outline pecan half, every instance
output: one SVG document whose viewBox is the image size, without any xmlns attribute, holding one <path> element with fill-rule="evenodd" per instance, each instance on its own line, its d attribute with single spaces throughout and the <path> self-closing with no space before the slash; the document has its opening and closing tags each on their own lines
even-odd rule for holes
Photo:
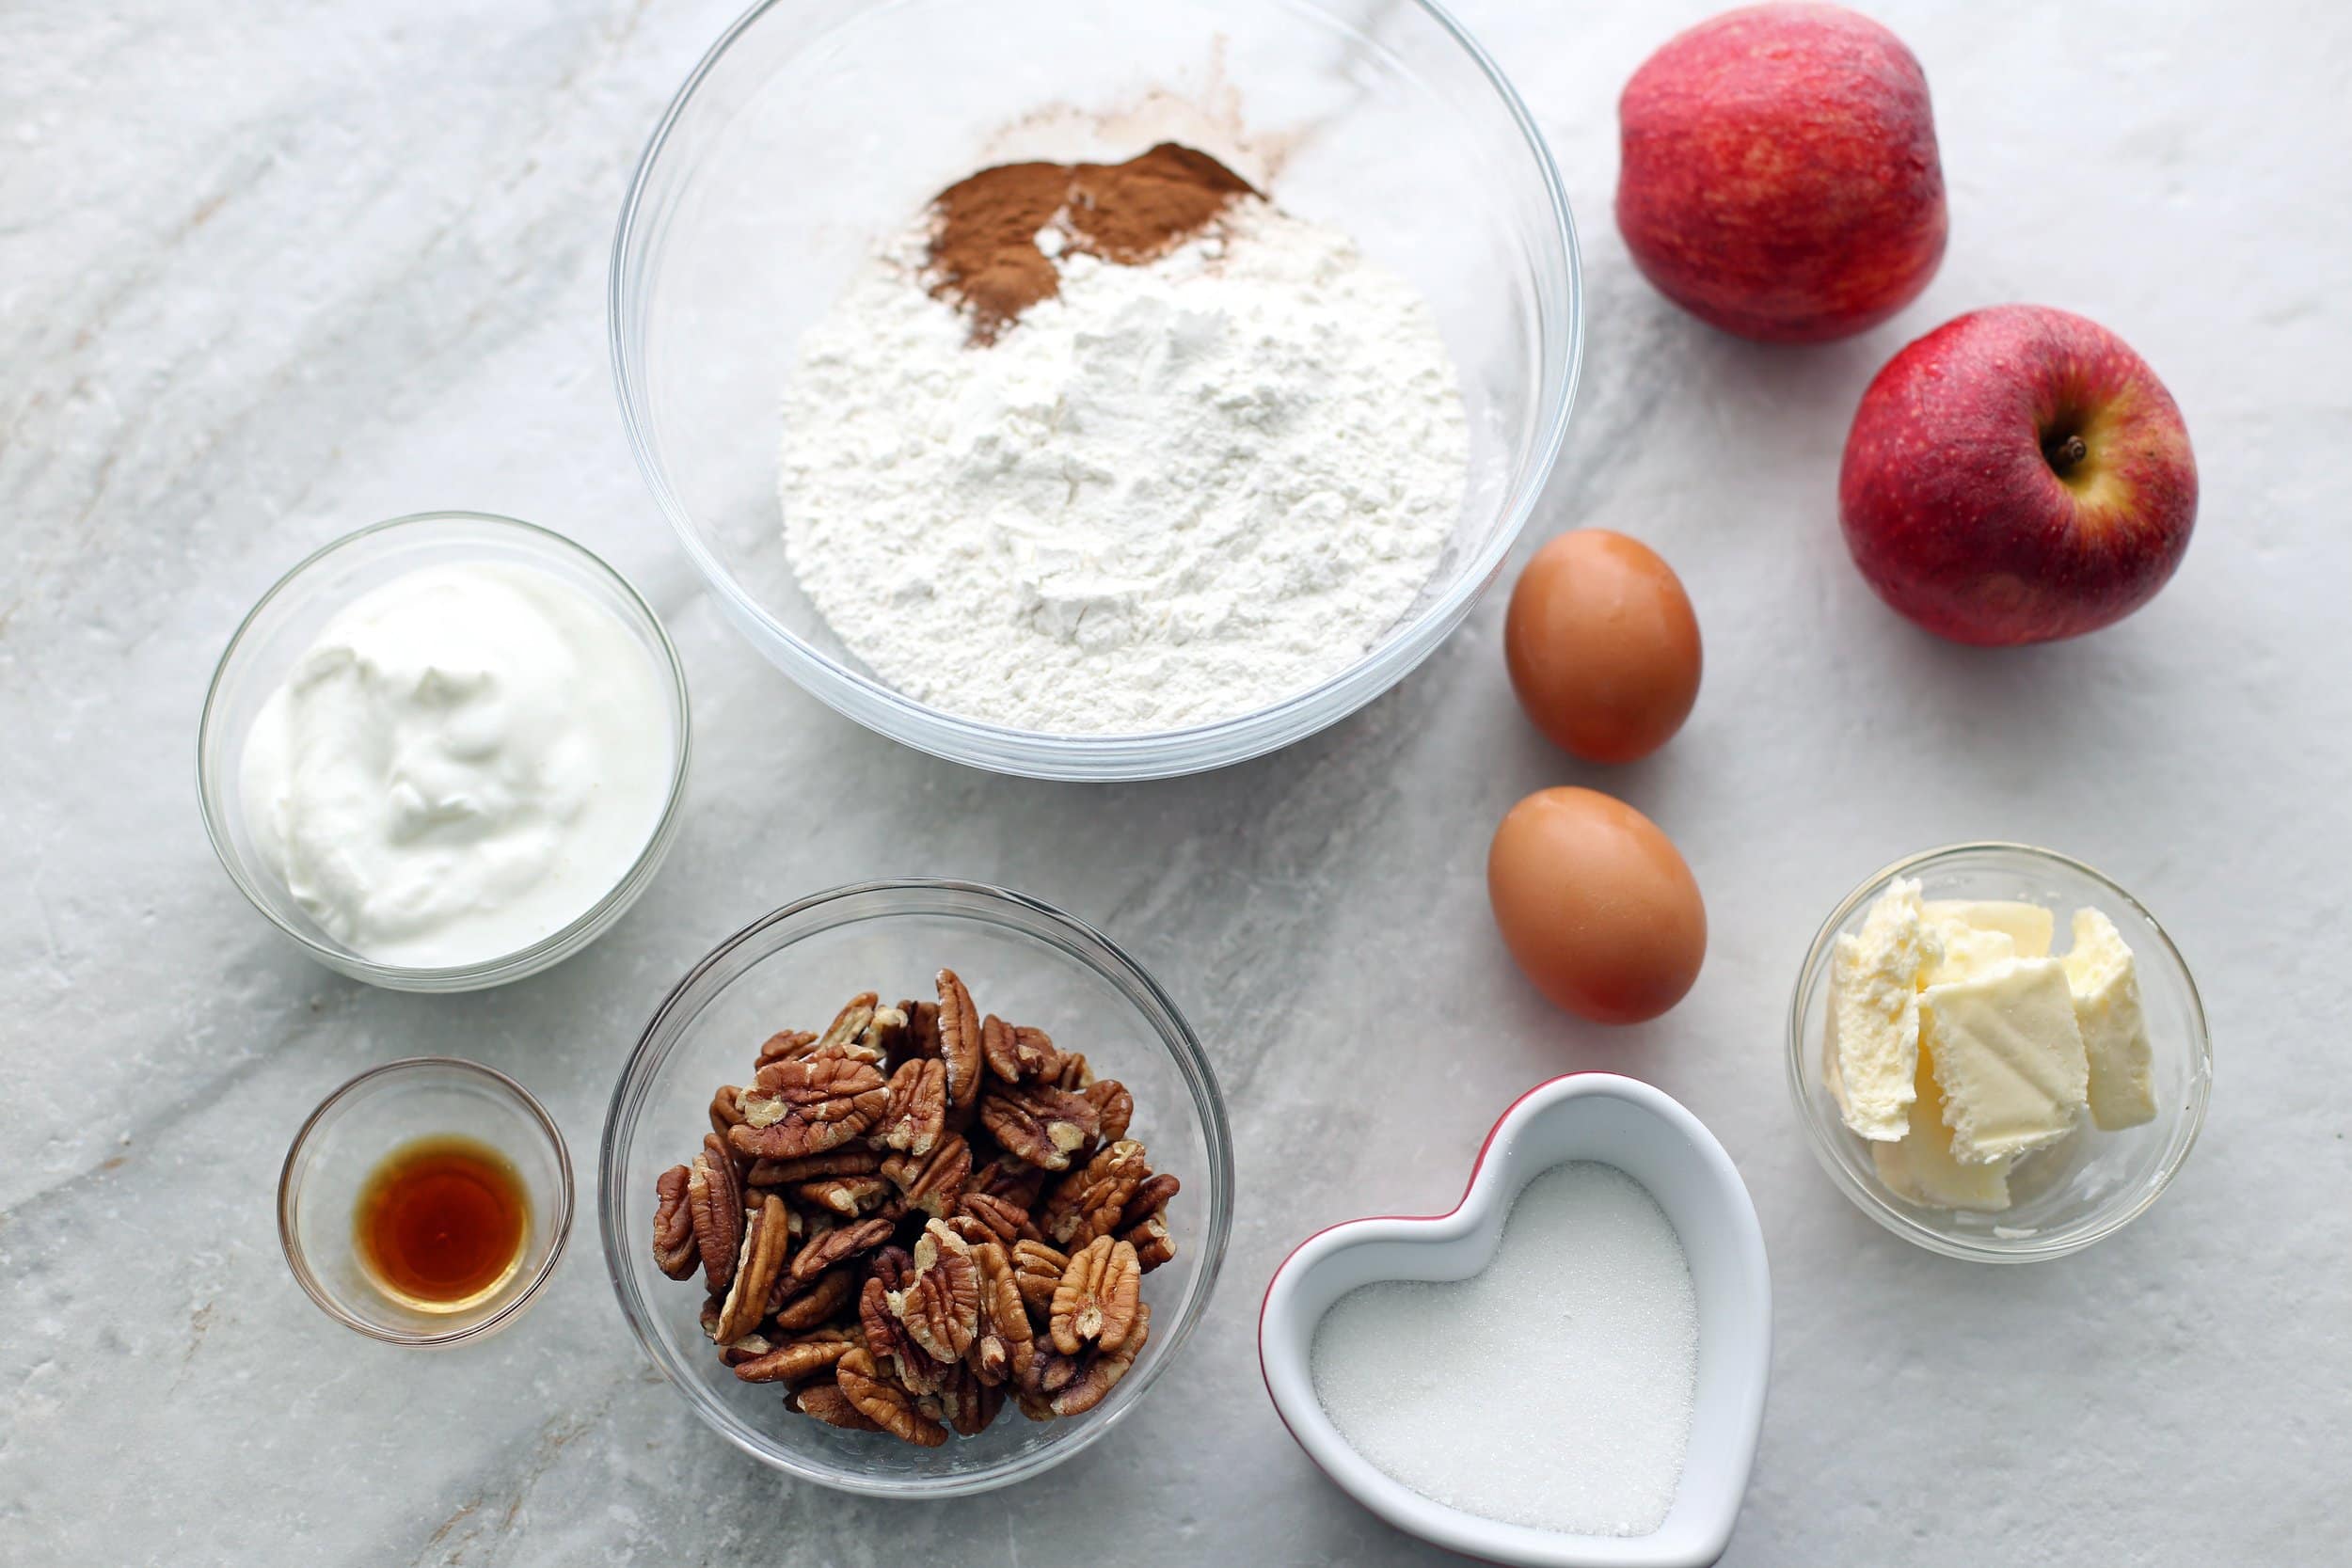
<svg viewBox="0 0 2352 1568">
<path fill-rule="evenodd" d="M 741 1090 L 736 1085 L 723 1085 L 714 1095 L 708 1109 L 709 1121 L 714 1132 L 723 1138 L 731 1128 L 740 1123 L 742 1119 L 739 1100 Z"/>
<path fill-rule="evenodd" d="M 1048 1171 L 1066 1170 L 1072 1154 L 1092 1141 L 1101 1126 L 1095 1105 L 1079 1094 L 1043 1085 L 1015 1086 L 997 1086 L 980 1100 L 978 1118 L 1008 1154 Z"/>
<path fill-rule="evenodd" d="M 1029 1224 L 1026 1212 L 1005 1200 L 986 1194 L 966 1192 L 957 1202 L 953 1218 L 970 1223 L 957 1226 L 959 1234 L 969 1234 L 971 1227 L 977 1227 L 984 1234 L 984 1238 L 1008 1244 L 1021 1237 Z"/>
<path fill-rule="evenodd" d="M 1136 1188 L 1122 1209 L 1117 1224 L 1120 1230 L 1129 1229 L 1164 1212 L 1166 1205 L 1182 1190 L 1179 1179 L 1169 1173 L 1156 1173 L 1150 1176 Z"/>
<path fill-rule="evenodd" d="M 992 1422 L 1006 1399 L 1003 1388 L 981 1381 L 970 1366 L 961 1364 L 949 1369 L 934 1397 L 946 1420 L 961 1436 L 977 1436 Z"/>
<path fill-rule="evenodd" d="M 903 1000 L 896 1005 L 896 1010 L 904 1016 L 904 1023 L 897 1033 L 886 1059 L 891 1071 L 910 1059 L 939 1057 L 940 1053 L 938 1005 L 934 1002 Z"/>
<path fill-rule="evenodd" d="M 875 1212 L 894 1200 L 897 1195 L 894 1185 L 879 1174 L 825 1178 L 798 1184 L 790 1190 L 795 1197 L 813 1208 L 852 1218 Z"/>
<path fill-rule="evenodd" d="M 891 1307 L 891 1297 L 898 1292 L 911 1273 L 911 1259 L 903 1250 L 894 1247 L 879 1252 L 860 1295 L 858 1318 L 866 1348 L 876 1364 L 889 1371 L 902 1386 L 918 1395 L 935 1390 L 945 1369 L 914 1340 L 901 1318 Z"/>
<path fill-rule="evenodd" d="M 722 1345 L 732 1343 L 756 1327 L 766 1311 L 767 1299 L 784 1265 L 789 1243 L 788 1220 L 782 1201 L 771 1194 L 750 1218 L 744 1229 L 742 1250 L 723 1305 L 714 1336 Z"/>
<path fill-rule="evenodd" d="M 829 1370 L 856 1344 L 848 1335 L 837 1329 L 827 1328 L 788 1341 L 752 1359 L 736 1363 L 733 1370 L 739 1380 L 755 1383 L 779 1382 L 797 1385 L 807 1381 Z"/>
<path fill-rule="evenodd" d="M 871 1024 L 879 999 L 877 993 L 866 991 L 854 996 L 840 1010 L 831 1023 L 806 1053 L 814 1055 L 830 1052 L 838 1053 L 842 1049 L 857 1045 Z"/>
<path fill-rule="evenodd" d="M 1042 1242 L 1024 1240 L 1012 1245 L 1009 1255 L 1014 1267 L 1016 1280 L 1025 1303 L 1034 1315 L 1042 1318 L 1050 1314 L 1054 1296 L 1069 1265 L 1068 1256 Z"/>
<path fill-rule="evenodd" d="M 774 1347 L 771 1341 L 760 1333 L 753 1332 L 735 1341 L 719 1347 L 719 1355 L 722 1363 L 731 1368 L 739 1367 L 771 1353 Z M 715 1331 L 715 1321 L 710 1327 Z"/>
<path fill-rule="evenodd" d="M 745 1123 L 729 1131 L 728 1142 L 739 1152 L 759 1159 L 787 1160 L 828 1151 L 863 1134 L 883 1113 L 889 1094 L 876 1066 L 845 1056 L 819 1054 L 765 1066 L 739 1097 Z"/>
<path fill-rule="evenodd" d="M 1166 1222 L 1166 1203 L 1179 1192 L 1181 1184 L 1175 1176 L 1160 1172 L 1140 1184 L 1122 1211 L 1119 1222 L 1120 1238 L 1136 1248 L 1141 1272 L 1147 1274 L 1175 1258 L 1176 1244 Z"/>
<path fill-rule="evenodd" d="M 888 1081 L 888 1101 L 879 1134 L 881 1142 L 892 1148 L 915 1155 L 927 1153 L 941 1136 L 947 1108 L 945 1062 L 937 1059 L 910 1059 L 898 1068 Z"/>
<path fill-rule="evenodd" d="M 854 1269 L 836 1266 L 793 1294 L 796 1285 L 788 1271 L 779 1278 L 779 1291 L 783 1298 L 771 1307 L 775 1328 L 786 1335 L 802 1332 L 830 1322 L 854 1304 L 860 1281 Z"/>
<path fill-rule="evenodd" d="M 1073 1171 L 1053 1189 L 1037 1219 L 1045 1238 L 1066 1248 L 1084 1248 L 1097 1237 L 1117 1229 L 1127 1201 L 1151 1174 L 1141 1143 L 1121 1139 L 1099 1150 L 1082 1170 Z"/>
<path fill-rule="evenodd" d="M 961 1134 L 946 1133 L 927 1155 L 895 1154 L 882 1161 L 882 1171 L 898 1188 L 907 1206 L 933 1217 L 944 1217 L 951 1212 L 969 1177 L 972 1160 L 970 1146 Z"/>
<path fill-rule="evenodd" d="M 945 1065 L 945 1084 L 948 1108 L 952 1115 L 968 1115 L 978 1093 L 983 1073 L 979 1020 L 968 990 L 952 970 L 943 969 L 937 974 L 939 1053 Z"/>
<path fill-rule="evenodd" d="M 942 1364 L 959 1362 L 970 1348 L 978 1327 L 979 1281 L 970 1245 L 934 1220 L 930 1222 L 913 1248 L 912 1266 L 899 1288 L 887 1291 L 886 1303 L 917 1345 Z"/>
<path fill-rule="evenodd" d="M 755 1067 L 764 1067 L 777 1061 L 794 1058 L 806 1054 L 818 1037 L 805 1030 L 784 1030 L 776 1033 L 764 1041 L 755 1054 Z"/>
<path fill-rule="evenodd" d="M 654 1225 L 653 1252 L 658 1268 L 672 1279 L 683 1279 L 691 1275 L 699 1260 L 689 1197 L 691 1175 L 688 1166 L 676 1164 L 657 1178 L 657 1209 Z"/>
<path fill-rule="evenodd" d="M 1063 1053 L 1060 1067 L 1054 1081 L 1057 1086 L 1075 1092 L 1082 1091 L 1096 1082 L 1083 1053 Z"/>
<path fill-rule="evenodd" d="M 883 1378 L 868 1352 L 855 1347 L 835 1365 L 835 1379 L 840 1391 L 856 1410 L 882 1429 L 905 1441 L 923 1447 L 937 1447 L 946 1442 L 947 1429 L 917 1409 L 914 1397 L 904 1388 Z"/>
<path fill-rule="evenodd" d="M 1051 1079 L 1060 1070 L 1060 1054 L 1044 1030 L 1007 1024 L 992 1014 L 983 1021 L 981 1034 L 983 1054 L 991 1072 L 1009 1085 Z"/>
<path fill-rule="evenodd" d="M 883 1214 L 837 1226 L 811 1238 L 792 1262 L 792 1276 L 800 1281 L 813 1280 L 824 1271 L 887 1242 L 895 1229 L 895 1220 Z"/>
<path fill-rule="evenodd" d="M 1104 1346 L 1079 1358 L 1067 1380 L 1046 1402 L 1053 1416 L 1067 1418 L 1081 1415 L 1099 1405 L 1128 1370 L 1149 1338 L 1151 1314 L 1150 1306 L 1138 1304 L 1131 1329 L 1118 1348 Z"/>
<path fill-rule="evenodd" d="M 1143 1222 L 1120 1234 L 1120 1239 L 1135 1248 L 1140 1271 L 1146 1275 L 1174 1259 L 1177 1252 L 1176 1244 L 1162 1213 L 1155 1212 Z"/>
<path fill-rule="evenodd" d="M 782 1160 L 756 1160 L 750 1167 L 745 1179 L 748 1186 L 787 1186 L 829 1177 L 850 1177 L 876 1174 L 882 1167 L 882 1157 L 874 1150 L 859 1147 L 843 1147 L 819 1154 Z"/>
<path fill-rule="evenodd" d="M 1053 1297 L 1048 1321 L 1054 1347 L 1064 1355 L 1076 1355 L 1091 1342 L 1107 1351 L 1118 1351 L 1132 1328 L 1138 1315 L 1140 1270 L 1134 1247 L 1104 1235 L 1073 1254 Z"/>
<path fill-rule="evenodd" d="M 872 1053 L 887 1074 L 898 1065 L 897 1059 L 904 1048 L 904 1038 L 910 1023 L 909 1015 L 903 1005 L 892 1006 L 876 1006 L 866 1027 L 856 1041 L 862 1050 Z"/>
<path fill-rule="evenodd" d="M 1025 1212 L 1034 1209 L 1048 1175 L 1040 1167 L 1018 1160 L 993 1159 L 974 1172 L 967 1183 L 966 1191 L 984 1194 L 1018 1207 Z"/>
<path fill-rule="evenodd" d="M 1091 1083 L 1079 1091 L 1096 1108 L 1100 1124 L 1099 1135 L 1106 1144 L 1125 1138 L 1135 1107 L 1132 1093 L 1116 1079 L 1103 1079 Z"/>
<path fill-rule="evenodd" d="M 733 1281 L 744 1235 L 744 1196 L 736 1163 L 717 1133 L 706 1135 L 703 1151 L 695 1157 L 690 1170 L 688 1202 L 707 1285 L 713 1293 L 723 1293 Z"/>
<path fill-rule="evenodd" d="M 818 1381 L 793 1391 L 786 1400 L 787 1408 L 833 1427 L 867 1432 L 881 1432 L 882 1428 L 864 1415 L 850 1401 L 834 1381 Z"/>
<path fill-rule="evenodd" d="M 990 1243 L 974 1247 L 973 1254 L 979 1285 L 977 1331 L 967 1358 L 972 1370 L 983 1384 L 993 1386 L 1026 1378 L 1034 1353 L 1034 1333 L 1009 1253 L 1001 1243 Z"/>
</svg>

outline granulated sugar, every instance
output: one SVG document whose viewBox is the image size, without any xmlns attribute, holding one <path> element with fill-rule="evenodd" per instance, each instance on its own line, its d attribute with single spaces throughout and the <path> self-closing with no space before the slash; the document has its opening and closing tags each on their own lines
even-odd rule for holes
<svg viewBox="0 0 2352 1568">
<path fill-rule="evenodd" d="M 1645 1189 L 1613 1165 L 1571 1161 L 1533 1180 L 1515 1203 L 1495 1258 L 1482 1274 L 1464 1281 L 1368 1284 L 1340 1299 L 1319 1325 L 1311 1354 L 1314 1390 L 1343 1435 L 1378 1469 L 1434 1500 L 1491 1519 L 1575 1533 L 1625 1536 L 1651 1533 L 1664 1521 L 1676 1495 L 1691 1428 L 1696 1371 L 1696 1303 L 1688 1263 L 1673 1226 Z"/>
</svg>

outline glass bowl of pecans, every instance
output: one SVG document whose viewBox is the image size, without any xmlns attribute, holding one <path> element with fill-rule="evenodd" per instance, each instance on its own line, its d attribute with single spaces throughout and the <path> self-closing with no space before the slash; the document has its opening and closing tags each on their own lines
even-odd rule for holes
<svg viewBox="0 0 2352 1568">
<path fill-rule="evenodd" d="M 787 1474 L 846 1491 L 901 1497 L 959 1496 L 1022 1481 L 1082 1450 L 1127 1415 L 1173 1361 L 1206 1307 L 1229 1237 L 1233 1175 L 1226 1112 L 1209 1061 L 1174 1004 L 1135 961 L 1084 923 L 1021 895 L 975 883 L 911 880 L 857 884 L 803 898 L 736 933 L 695 966 L 662 1003 L 624 1068 L 606 1119 L 598 1172 L 604 1250 L 623 1315 L 652 1359 L 701 1418 L 747 1453 Z"/>
</svg>

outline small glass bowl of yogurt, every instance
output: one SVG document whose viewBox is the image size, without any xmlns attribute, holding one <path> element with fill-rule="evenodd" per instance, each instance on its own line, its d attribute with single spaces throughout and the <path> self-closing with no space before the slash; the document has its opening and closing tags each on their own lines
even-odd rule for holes
<svg viewBox="0 0 2352 1568">
<path fill-rule="evenodd" d="M 389 519 L 338 540 L 296 565 L 264 595 L 233 634 L 212 681 L 199 732 L 199 783 L 206 832 L 233 882 L 272 923 L 324 965 L 394 990 L 460 992 L 538 974 L 579 951 L 613 925 L 650 882 L 675 835 L 691 755 L 690 705 L 681 663 L 657 616 L 629 584 L 588 549 L 535 525 L 484 514 L 443 512 Z"/>
<path fill-rule="evenodd" d="M 2018 844 L 1972 843 L 1922 851 L 1880 870 L 1851 892 L 1825 921 L 1804 961 L 1790 1004 L 1786 1066 L 1791 1098 L 1815 1156 L 1839 1190 L 1872 1220 L 1915 1244 L 1954 1258 L 1993 1262 L 2028 1262 L 2068 1256 L 2112 1235 L 2151 1208 L 2177 1175 L 2201 1129 L 2212 1084 L 2211 1050 L 2201 1000 L 2184 958 L 2154 917 L 2130 894 L 2097 870 L 2056 851 Z M 1869 1143 L 1848 1128 L 1822 1073 L 1834 950 L 1838 936 L 1860 928 L 1872 906 L 1899 879 L 1916 880 L 1923 899 L 2039 905 L 2050 911 L 2061 944 L 2074 911 L 2094 909 L 2109 920 L 2133 957 L 2147 1029 L 2153 1116 L 2137 1125 L 2107 1132 L 2084 1119 L 2061 1142 L 2022 1156 L 2007 1170 L 2008 1207 L 1994 1212 L 1939 1207 L 1912 1200 L 1887 1185 Z"/>
</svg>

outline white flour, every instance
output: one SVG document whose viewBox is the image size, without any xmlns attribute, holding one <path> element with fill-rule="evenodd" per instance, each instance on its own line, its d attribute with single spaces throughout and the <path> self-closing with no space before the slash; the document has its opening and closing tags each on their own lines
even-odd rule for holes
<svg viewBox="0 0 2352 1568">
<path fill-rule="evenodd" d="M 786 399 L 781 485 L 788 557 L 808 596 L 850 650 L 888 684 L 935 707 L 1013 727 L 1057 733 L 1133 733 L 1198 724 L 1254 710 L 1340 673 L 1403 615 L 1432 575 L 1462 505 L 1469 459 L 1466 415 L 1432 311 L 1407 283 L 1364 259 L 1346 236 L 1245 198 L 1215 231 L 1144 267 L 1067 257 L 1058 297 L 1037 303 L 990 347 L 967 347 L 968 322 L 918 281 L 927 232 L 910 233 L 875 260 L 804 339 Z"/>
</svg>

